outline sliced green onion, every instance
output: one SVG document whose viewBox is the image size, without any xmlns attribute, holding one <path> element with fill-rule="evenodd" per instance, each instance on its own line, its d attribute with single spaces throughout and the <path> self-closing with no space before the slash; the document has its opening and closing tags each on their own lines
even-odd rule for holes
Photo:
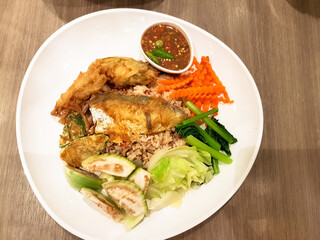
<svg viewBox="0 0 320 240">
<path fill-rule="evenodd" d="M 181 123 L 184 125 L 191 123 L 204 118 L 207 117 L 207 116 L 215 113 L 218 112 L 218 108 L 213 108 L 215 109 L 212 109 L 204 113 L 202 113 L 198 115 L 188 119 L 185 120 Z"/>
<path fill-rule="evenodd" d="M 228 164 L 232 163 L 232 159 L 226 155 L 223 154 L 217 151 L 211 147 L 205 144 L 193 136 L 191 135 L 189 135 L 185 140 L 188 144 L 196 147 L 202 150 L 209 152 L 212 157 L 224 163 Z"/>
<path fill-rule="evenodd" d="M 161 40 L 157 40 L 155 44 L 156 44 L 157 47 L 162 47 L 163 46 L 163 42 Z"/>
<path fill-rule="evenodd" d="M 223 129 L 217 124 L 209 118 L 208 117 L 204 117 L 206 118 L 203 118 L 203 121 L 217 133 L 224 139 L 229 143 L 233 143 L 237 142 L 237 139 L 232 136 L 229 132 L 224 129 Z M 197 115 L 200 115 L 202 112 L 199 108 L 190 101 L 186 101 L 185 104 L 191 111 Z"/>
</svg>

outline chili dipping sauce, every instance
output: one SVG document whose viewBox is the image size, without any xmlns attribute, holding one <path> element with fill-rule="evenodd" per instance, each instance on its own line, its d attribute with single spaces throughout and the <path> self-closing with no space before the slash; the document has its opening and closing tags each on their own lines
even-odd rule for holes
<svg viewBox="0 0 320 240">
<path fill-rule="evenodd" d="M 152 26 L 146 30 L 141 39 L 141 43 L 142 49 L 145 53 L 148 52 L 153 53 L 153 49 L 159 48 L 165 51 L 170 54 L 174 57 L 173 59 L 165 58 L 153 55 L 157 58 L 158 62 L 157 64 L 164 68 L 172 70 L 181 70 L 187 67 L 190 61 L 190 47 L 188 42 L 185 36 L 180 30 L 173 26 L 166 24 L 160 24 Z M 151 57 L 150 59 L 154 61 Z"/>
</svg>

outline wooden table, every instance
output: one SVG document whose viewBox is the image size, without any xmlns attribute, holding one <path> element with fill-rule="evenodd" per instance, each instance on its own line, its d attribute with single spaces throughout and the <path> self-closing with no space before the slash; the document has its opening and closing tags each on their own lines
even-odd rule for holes
<svg viewBox="0 0 320 240">
<path fill-rule="evenodd" d="M 261 95 L 264 111 L 264 133 L 261 148 L 254 165 L 246 180 L 229 202 L 211 217 L 194 228 L 172 239 L 180 239 L 300 239 L 320 239 L 320 137 L 320 0 L 230 0 L 226 1 L 212 0 L 144 0 L 30 0 L 26 1 L 10 0 L 0 0 L 0 126 L 0 151 L 1 155 L 0 174 L 1 178 L 0 197 L 0 239 L 78 239 L 57 224 L 46 212 L 39 203 L 31 189 L 24 174 L 18 153 L 15 132 L 15 113 L 19 88 L 28 65 L 36 51 L 51 34 L 68 22 L 85 14 L 104 9 L 124 7 L 148 9 L 179 17 L 196 25 L 210 32 L 225 43 L 238 54 L 253 75 Z"/>
</svg>

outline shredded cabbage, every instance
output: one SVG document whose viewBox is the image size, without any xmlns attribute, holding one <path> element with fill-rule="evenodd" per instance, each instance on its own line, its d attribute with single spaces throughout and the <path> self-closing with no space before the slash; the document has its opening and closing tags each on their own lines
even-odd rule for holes
<svg viewBox="0 0 320 240">
<path fill-rule="evenodd" d="M 187 190 L 191 188 L 195 185 L 200 185 L 211 180 L 214 172 L 213 171 L 211 160 L 211 155 L 205 151 L 199 150 L 195 147 L 184 146 L 166 150 L 160 150 L 149 160 L 148 170 L 151 174 L 151 181 L 148 189 L 147 196 L 151 209 L 158 210 L 175 202 L 181 200 Z"/>
</svg>

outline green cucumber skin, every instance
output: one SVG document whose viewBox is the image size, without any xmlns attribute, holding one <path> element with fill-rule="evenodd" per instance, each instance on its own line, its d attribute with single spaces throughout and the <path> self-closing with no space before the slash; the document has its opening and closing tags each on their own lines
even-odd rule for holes
<svg viewBox="0 0 320 240">
<path fill-rule="evenodd" d="M 151 174 L 143 168 L 139 167 L 140 168 L 137 168 L 131 173 L 127 179 L 128 180 L 134 183 L 139 186 L 141 190 L 145 193 L 146 193 L 151 178 Z M 140 187 L 140 184 L 138 184 L 139 180 L 139 175 L 140 171 L 143 175 L 143 182 Z M 145 177 L 149 178 L 148 179 L 147 181 Z"/>
<path fill-rule="evenodd" d="M 108 194 L 116 204 L 121 206 L 121 204 L 115 199 L 110 195 L 108 193 L 108 189 L 109 187 L 118 186 L 122 186 L 129 187 L 132 191 L 137 193 L 138 195 L 138 196 L 143 203 L 144 212 L 145 214 L 148 210 L 148 208 L 146 200 L 144 194 L 138 185 L 132 182 L 125 180 L 113 180 L 115 181 L 107 182 L 103 183 L 102 186 Z"/>
<path fill-rule="evenodd" d="M 87 188 L 81 188 L 80 191 L 80 193 L 90 200 L 112 217 L 114 221 L 118 222 L 122 222 L 125 216 L 122 210 L 107 196 L 97 191 Z M 102 204 L 111 208 L 112 210 L 110 211 L 106 208 L 99 204 L 94 200 L 91 199 L 91 197 L 98 200 Z"/>
<path fill-rule="evenodd" d="M 122 177 L 127 177 L 136 169 L 136 165 L 132 162 L 126 158 L 122 156 L 114 154 L 104 154 L 100 155 L 92 156 L 82 162 L 82 167 L 88 171 L 90 172 L 99 171 L 113 176 Z M 123 171 L 121 172 L 117 172 L 110 170 L 112 169 L 100 170 L 94 170 L 91 165 L 92 164 L 98 159 L 103 159 L 98 161 L 105 161 L 107 164 L 109 158 L 114 158 L 118 160 L 117 164 L 121 165 L 123 167 Z M 111 160 L 113 161 L 110 161 L 110 165 L 115 164 L 115 160 Z"/>
<path fill-rule="evenodd" d="M 65 166 L 64 169 L 64 173 L 67 180 L 70 185 L 75 189 L 79 191 L 82 188 L 88 188 L 93 190 L 97 190 L 101 188 L 102 187 L 102 183 L 103 181 L 97 177 L 97 178 L 89 176 L 87 176 L 79 172 L 75 171 L 67 166 Z"/>
</svg>

